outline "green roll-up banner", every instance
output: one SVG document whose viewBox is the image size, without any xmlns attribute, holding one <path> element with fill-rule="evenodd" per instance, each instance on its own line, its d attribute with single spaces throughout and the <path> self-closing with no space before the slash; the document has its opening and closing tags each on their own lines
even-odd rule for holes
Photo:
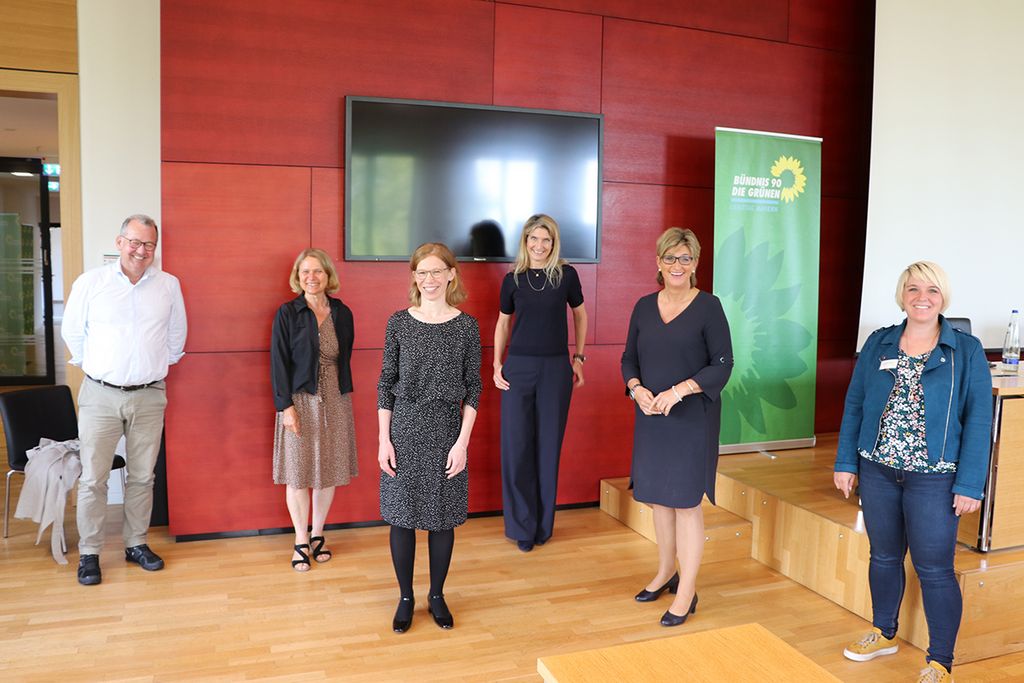
<svg viewBox="0 0 1024 683">
<path fill-rule="evenodd" d="M 773 133 L 716 128 L 716 150 L 714 244 L 714 292 L 721 300 L 731 328 L 735 365 L 732 377 L 723 394 L 721 449 L 722 453 L 814 445 L 819 255 L 821 139 Z"/>
</svg>

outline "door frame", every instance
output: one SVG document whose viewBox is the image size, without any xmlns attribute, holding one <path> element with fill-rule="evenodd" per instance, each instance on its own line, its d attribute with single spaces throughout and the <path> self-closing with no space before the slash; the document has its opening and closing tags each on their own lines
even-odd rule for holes
<svg viewBox="0 0 1024 683">
<path fill-rule="evenodd" d="M 0 378 L 0 385 L 7 386 L 32 385 L 53 385 L 55 381 L 55 352 L 52 264 L 50 231 L 53 224 L 50 217 L 50 202 L 48 188 L 48 178 L 45 174 L 42 159 L 36 158 L 0 157 L 0 172 L 25 172 L 38 176 L 39 204 L 39 221 L 33 226 L 38 232 L 39 248 L 39 263 L 43 302 L 43 335 L 45 372 L 41 375 L 6 375 Z M 34 230 L 32 238 L 34 244 L 37 236 Z M 33 252 L 32 261 L 36 258 Z"/>
<path fill-rule="evenodd" d="M 79 76 L 74 74 L 26 71 L 0 69 L 0 92 L 47 94 L 56 96 L 58 116 L 58 150 L 61 167 L 61 190 L 59 200 L 61 215 L 61 245 L 63 261 L 63 278 L 66 298 L 71 285 L 83 271 L 83 239 L 82 216 Z M 68 365 L 67 382 L 76 397 L 83 378 L 81 370 Z M 57 363 L 67 359 L 67 352 L 58 353 L 55 347 Z"/>
</svg>

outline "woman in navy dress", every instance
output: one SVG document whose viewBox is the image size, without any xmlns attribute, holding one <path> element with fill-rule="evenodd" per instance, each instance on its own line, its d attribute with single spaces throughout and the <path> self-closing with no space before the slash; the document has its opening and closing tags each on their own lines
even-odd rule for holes
<svg viewBox="0 0 1024 683">
<path fill-rule="evenodd" d="M 559 461 L 573 385 L 582 386 L 587 320 L 580 281 L 576 270 L 559 257 L 560 239 L 557 221 L 545 214 L 532 215 L 523 226 L 517 259 L 503 281 L 500 294 L 500 310 L 494 334 L 494 384 L 501 391 L 501 459 L 505 536 L 516 541 L 520 551 L 527 552 L 547 541 L 553 533 Z M 567 307 L 572 311 L 575 333 L 575 351 L 570 365 L 567 356 Z M 512 329 L 507 361 L 502 365 L 502 355 Z"/>
<path fill-rule="evenodd" d="M 718 298 L 695 287 L 700 245 L 693 231 L 670 227 L 657 241 L 657 279 L 664 289 L 641 298 L 632 311 L 622 363 L 622 373 L 628 392 L 636 405 L 632 475 L 635 499 L 653 506 L 659 557 L 658 572 L 635 599 L 643 603 L 655 600 L 667 589 L 676 597 L 660 621 L 665 626 L 681 625 L 697 607 L 696 581 L 705 541 L 701 503 L 705 493 L 713 504 L 721 410 L 720 395 L 731 374 L 733 359 L 729 326 Z"/>
</svg>

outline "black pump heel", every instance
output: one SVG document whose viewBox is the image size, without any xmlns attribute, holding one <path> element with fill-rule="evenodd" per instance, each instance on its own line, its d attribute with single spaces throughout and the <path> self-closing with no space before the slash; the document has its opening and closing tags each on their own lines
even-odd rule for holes
<svg viewBox="0 0 1024 683">
<path fill-rule="evenodd" d="M 670 627 L 682 625 L 687 619 L 689 615 L 695 613 L 698 601 L 698 597 L 695 592 L 688 611 L 684 615 L 680 616 L 673 613 L 669 610 L 665 612 L 660 621 L 662 626 Z"/>
<path fill-rule="evenodd" d="M 649 591 L 645 589 L 635 595 L 634 599 L 639 602 L 651 602 L 657 600 L 665 590 L 669 590 L 670 594 L 674 594 L 678 591 L 679 577 L 678 573 L 676 573 L 662 586 L 654 591 Z"/>
</svg>

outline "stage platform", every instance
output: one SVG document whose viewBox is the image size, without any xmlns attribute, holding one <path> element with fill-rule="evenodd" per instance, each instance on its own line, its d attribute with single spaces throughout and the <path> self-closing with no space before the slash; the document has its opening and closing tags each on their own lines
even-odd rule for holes
<svg viewBox="0 0 1024 683">
<path fill-rule="evenodd" d="M 870 597 L 868 587 L 869 545 L 856 497 L 846 500 L 831 482 L 836 435 L 825 435 L 811 448 L 763 453 L 721 456 L 717 481 L 717 508 L 704 501 L 707 532 L 705 563 L 734 558 L 744 547 L 751 557 L 870 621 Z M 1024 650 L 1024 548 L 979 553 L 962 545 L 957 548 L 955 568 L 964 598 L 964 610 L 955 655 L 959 664 Z M 653 541 L 650 508 L 633 500 L 626 478 L 604 480 L 601 484 L 601 509 Z M 907 588 L 901 612 L 899 636 L 924 651 L 927 647 L 927 632 L 916 574 L 907 558 Z"/>
</svg>

